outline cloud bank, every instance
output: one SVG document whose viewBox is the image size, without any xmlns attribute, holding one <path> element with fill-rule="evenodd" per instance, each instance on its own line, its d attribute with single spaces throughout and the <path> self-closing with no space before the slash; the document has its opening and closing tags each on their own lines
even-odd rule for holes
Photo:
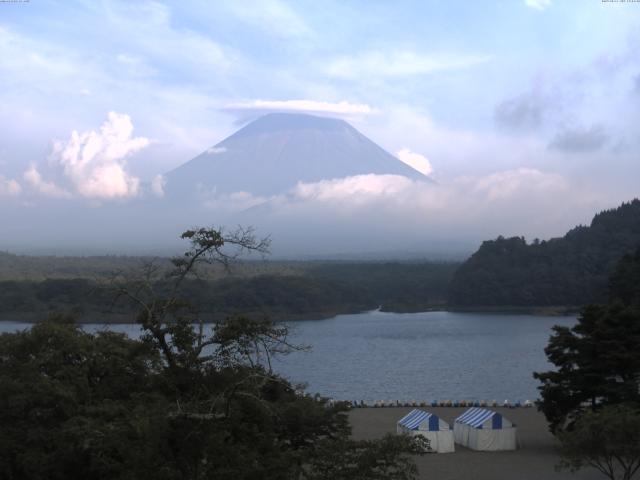
<svg viewBox="0 0 640 480">
<path fill-rule="evenodd" d="M 66 190 L 58 186 L 53 182 L 43 180 L 42 176 L 35 165 L 31 165 L 29 169 L 24 172 L 23 177 L 26 183 L 32 187 L 36 192 L 42 195 L 53 198 L 69 198 L 73 195 Z"/>
<path fill-rule="evenodd" d="M 257 204 L 245 211 L 227 212 L 227 219 L 256 226 L 259 230 L 272 234 L 276 254 L 332 253 L 343 252 L 409 250 L 433 253 L 438 245 L 442 252 L 462 251 L 470 252 L 484 239 L 513 235 L 545 238 L 562 235 L 578 223 L 588 220 L 597 209 L 598 198 L 560 175 L 531 168 L 518 168 L 480 176 L 462 176 L 445 185 L 411 180 L 398 175 L 361 175 L 312 183 L 300 183 L 286 194 L 264 199 L 250 198 L 244 193 L 243 201 L 245 205 Z M 221 198 L 219 203 L 210 203 L 218 214 L 223 202 Z"/>
<path fill-rule="evenodd" d="M 152 179 L 151 184 L 151 191 L 155 196 L 159 197 L 163 197 L 165 193 L 164 188 L 166 184 L 166 180 L 163 175 L 158 174 Z"/>
<path fill-rule="evenodd" d="M 446 184 L 433 184 L 396 175 L 360 175 L 309 183 L 301 182 L 285 193 L 267 198 L 254 196 L 247 192 L 218 195 L 210 191 L 201 203 L 203 219 L 212 214 L 226 224 L 240 223 L 254 225 L 258 230 L 272 235 L 276 254 L 330 253 L 406 249 L 429 252 L 435 244 L 452 242 L 450 250 L 455 250 L 455 242 L 464 243 L 469 252 L 482 240 L 500 235 L 521 235 L 544 238 L 561 235 L 576 224 L 589 219 L 597 209 L 596 205 L 601 199 L 558 174 L 531 168 L 517 168 L 484 175 L 458 177 Z"/>
<path fill-rule="evenodd" d="M 549 144 L 549 148 L 563 151 L 569 153 L 581 153 L 594 151 L 598 150 L 605 145 L 609 138 L 604 128 L 600 125 L 594 125 L 587 128 L 568 129 L 557 133 L 551 140 Z"/>
<path fill-rule="evenodd" d="M 249 112 L 257 114 L 264 114 L 277 111 L 282 112 L 299 112 L 321 114 L 330 114 L 338 116 L 361 115 L 369 115 L 378 113 L 378 110 L 366 104 L 358 104 L 345 101 L 337 102 L 332 102 L 298 99 L 300 100 L 264 100 L 259 99 L 250 101 L 231 103 L 225 106 L 222 110 L 232 113 L 241 113 L 245 114 Z"/>
<path fill-rule="evenodd" d="M 16 196 L 20 194 L 22 190 L 21 186 L 16 180 L 12 179 L 8 179 L 1 175 L 0 176 L 0 196 Z"/>
<path fill-rule="evenodd" d="M 401 160 L 401 161 L 427 176 L 428 176 L 433 172 L 433 168 L 431 164 L 428 159 L 424 156 L 418 153 L 413 152 L 407 148 L 403 148 L 396 153 L 397 158 Z"/>
<path fill-rule="evenodd" d="M 109 112 L 108 117 L 99 130 L 80 133 L 74 130 L 67 141 L 55 141 L 48 162 L 47 169 L 53 177 L 59 180 L 60 184 L 53 180 L 43 178 L 40 167 L 33 165 L 24 172 L 24 180 L 38 193 L 49 197 L 66 198 L 76 196 L 91 199 L 103 200 L 133 197 L 140 193 L 140 179 L 128 171 L 127 162 L 130 157 L 150 144 L 150 140 L 144 137 L 134 137 L 132 121 L 128 115 Z M 156 178 L 151 186 L 155 194 L 162 192 L 162 181 Z"/>
</svg>

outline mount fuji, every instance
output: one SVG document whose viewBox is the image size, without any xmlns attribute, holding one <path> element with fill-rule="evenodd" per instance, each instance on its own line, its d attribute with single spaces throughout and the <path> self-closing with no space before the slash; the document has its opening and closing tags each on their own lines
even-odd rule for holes
<svg viewBox="0 0 640 480">
<path fill-rule="evenodd" d="M 365 174 L 398 175 L 431 183 L 429 178 L 398 159 L 370 140 L 344 120 L 294 113 L 271 113 L 259 118 L 193 159 L 166 174 L 165 198 L 170 201 L 174 199 L 187 199 L 202 194 L 226 194 L 236 192 L 245 192 L 258 196 L 267 196 L 281 194 L 294 187 L 300 182 L 310 183 Z"/>
</svg>

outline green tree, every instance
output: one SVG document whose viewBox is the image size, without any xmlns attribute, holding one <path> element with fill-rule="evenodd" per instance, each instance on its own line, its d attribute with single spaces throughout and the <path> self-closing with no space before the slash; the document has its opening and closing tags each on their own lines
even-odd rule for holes
<svg viewBox="0 0 640 480">
<path fill-rule="evenodd" d="M 386 480 L 392 478 L 398 480 L 407 480 L 415 478 L 417 471 L 415 464 L 408 462 L 398 462 L 398 458 L 407 452 L 407 437 L 392 435 L 387 435 L 382 440 L 356 442 L 345 439 L 320 442 L 317 449 L 313 451 L 307 464 L 303 470 L 303 480 Z M 410 450 L 415 454 L 423 454 L 429 441 L 418 437 L 414 437 L 414 443 L 409 446 Z"/>
<path fill-rule="evenodd" d="M 527 244 L 522 237 L 502 238 L 483 242 L 479 249 L 459 267 L 452 279 L 449 290 L 449 300 L 451 304 L 463 306 L 582 306 L 595 302 L 607 302 L 607 281 L 615 269 L 620 257 L 636 249 L 640 243 L 640 199 L 635 199 L 616 208 L 596 214 L 589 226 L 578 226 L 568 232 L 563 237 Z"/>
<path fill-rule="evenodd" d="M 613 299 L 621 302 L 626 305 L 640 306 L 640 248 L 638 248 L 634 254 L 626 254 L 619 263 L 618 267 L 612 277 L 610 283 L 611 295 Z"/>
<path fill-rule="evenodd" d="M 101 332 L 94 335 L 85 332 L 65 318 L 58 317 L 34 326 L 30 331 L 0 335 L 0 456 L 0 477 L 10 479 L 120 478 L 134 453 L 151 452 L 158 446 L 158 456 L 163 451 L 151 424 L 145 421 L 169 405 L 158 392 L 157 375 L 161 368 L 159 356 L 147 344 L 129 339 L 123 335 L 110 332 Z M 142 454 L 140 464 L 147 465 Z"/>
<path fill-rule="evenodd" d="M 605 407 L 596 412 L 590 411 L 585 413 L 575 424 L 572 428 L 561 433 L 559 437 L 562 444 L 560 468 L 576 471 L 588 466 L 596 469 L 612 480 L 630 480 L 640 467 L 640 409 L 619 405 Z"/>
<path fill-rule="evenodd" d="M 542 399 L 539 405 L 550 424 L 551 431 L 555 433 L 571 425 L 587 410 L 596 409 L 603 405 L 626 403 L 640 403 L 640 316 L 640 307 L 630 302 L 624 302 L 622 293 L 630 291 L 630 286 L 620 278 L 633 279 L 640 270 L 640 254 L 626 256 L 619 262 L 610 291 L 611 301 L 606 305 L 591 305 L 584 308 L 575 326 L 571 328 L 556 326 L 545 351 L 550 362 L 556 366 L 556 370 L 534 373 L 534 377 L 542 382 L 540 389 Z"/>
<path fill-rule="evenodd" d="M 235 317 L 207 328 L 196 311 L 181 298 L 181 287 L 186 278 L 196 275 L 199 262 L 216 262 L 226 265 L 245 251 L 267 252 L 268 240 L 257 239 L 250 230 L 238 230 L 228 234 L 218 229 L 193 229 L 182 235 L 191 245 L 185 256 L 174 259 L 174 269 L 167 273 L 149 264 L 138 278 L 114 278 L 112 290 L 137 305 L 143 336 L 137 341 L 112 332 L 87 333 L 66 319 L 55 319 L 34 326 L 30 331 L 0 335 L 0 477 L 15 480 L 79 478 L 106 479 L 322 479 L 330 457 L 335 478 L 385 478 L 402 480 L 415 478 L 416 470 L 409 455 L 418 452 L 415 442 L 407 437 L 389 437 L 378 441 L 360 442 L 351 440 L 345 404 L 336 404 L 302 393 L 271 370 L 271 357 L 300 348 L 287 342 L 287 328 L 269 321 Z M 165 287 L 158 291 L 157 276 L 165 276 Z"/>
<path fill-rule="evenodd" d="M 640 312 L 617 304 L 609 306 L 590 306 L 584 309 L 575 327 L 554 327 L 554 332 L 545 351 L 550 362 L 557 366 L 557 370 L 533 374 L 542 384 L 540 390 L 542 399 L 539 406 L 549 422 L 552 432 L 563 428 L 581 416 L 586 409 L 592 409 L 602 405 L 626 402 L 640 402 L 639 388 L 640 372 Z"/>
</svg>

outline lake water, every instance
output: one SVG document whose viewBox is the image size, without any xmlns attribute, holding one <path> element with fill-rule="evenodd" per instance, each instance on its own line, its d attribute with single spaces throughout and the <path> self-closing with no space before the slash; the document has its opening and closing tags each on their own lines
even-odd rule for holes
<svg viewBox="0 0 640 480">
<path fill-rule="evenodd" d="M 436 312 L 405 314 L 369 312 L 353 315 L 342 315 L 326 320 L 288 322 L 292 329 L 292 342 L 313 346 L 311 352 L 297 352 L 276 360 L 272 367 L 296 383 L 306 382 L 308 391 L 339 399 L 372 402 L 377 400 L 426 401 L 452 399 L 514 401 L 538 398 L 537 383 L 532 377 L 532 372 L 550 369 L 543 352 L 554 324 L 571 326 L 576 320 L 572 317 L 550 317 L 518 315 Z M 111 329 L 136 336 L 140 333 L 138 325 L 111 325 Z M 0 331 L 15 331 L 29 326 L 19 322 L 0 322 Z M 86 329 L 95 330 L 103 327 L 99 325 L 87 325 Z"/>
</svg>

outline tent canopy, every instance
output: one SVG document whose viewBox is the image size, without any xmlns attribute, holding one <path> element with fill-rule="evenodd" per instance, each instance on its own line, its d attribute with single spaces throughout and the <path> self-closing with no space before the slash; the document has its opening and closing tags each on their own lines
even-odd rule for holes
<svg viewBox="0 0 640 480">
<path fill-rule="evenodd" d="M 418 430 L 433 431 L 448 430 L 450 429 L 449 425 L 434 414 L 419 409 L 415 409 L 399 420 L 398 424 L 410 430 Z"/>
<path fill-rule="evenodd" d="M 414 409 L 398 421 L 396 430 L 398 434 L 403 434 L 413 436 L 421 436 L 427 439 L 429 443 L 426 451 L 431 452 L 446 453 L 455 451 L 453 431 L 450 427 L 448 423 L 442 420 L 437 416 L 431 413 L 418 409 Z"/>
<path fill-rule="evenodd" d="M 482 408 L 473 407 L 465 412 L 455 420 L 454 427 L 454 434 L 455 442 L 474 450 L 488 451 L 511 450 L 515 450 L 517 446 L 516 429 L 514 424 L 503 417 L 500 413 Z"/>
<path fill-rule="evenodd" d="M 454 420 L 457 423 L 463 424 L 478 429 L 488 429 L 486 428 L 497 430 L 504 428 L 508 428 L 514 426 L 511 422 L 503 417 L 500 413 L 486 409 L 474 407 L 469 409 L 460 416 Z"/>
</svg>

